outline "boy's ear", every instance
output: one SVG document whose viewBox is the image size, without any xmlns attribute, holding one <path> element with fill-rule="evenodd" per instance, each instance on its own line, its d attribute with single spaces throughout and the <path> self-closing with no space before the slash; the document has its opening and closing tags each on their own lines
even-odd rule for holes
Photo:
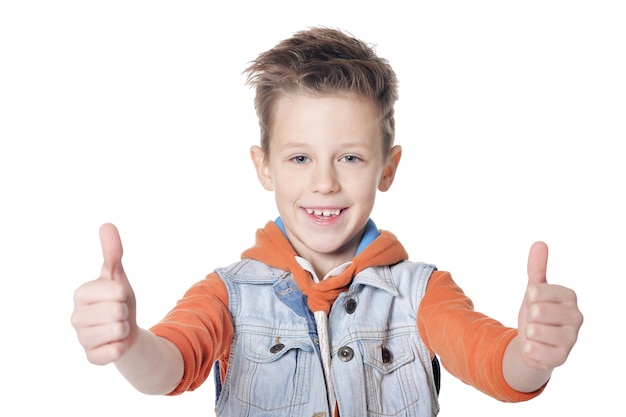
<svg viewBox="0 0 626 417">
<path fill-rule="evenodd" d="M 379 182 L 378 189 L 383 192 L 388 191 L 392 184 L 401 158 L 402 149 L 398 144 L 392 147 L 389 153 L 382 177 Z"/>
<path fill-rule="evenodd" d="M 269 168 L 269 164 L 264 152 L 259 146 L 254 145 L 250 149 L 250 154 L 251 158 L 256 170 L 258 179 L 264 188 L 268 191 L 274 191 L 273 183 Z"/>
</svg>

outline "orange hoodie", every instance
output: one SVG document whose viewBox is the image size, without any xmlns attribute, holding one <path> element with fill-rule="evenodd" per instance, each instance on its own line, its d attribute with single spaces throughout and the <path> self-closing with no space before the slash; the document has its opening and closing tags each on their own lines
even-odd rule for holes
<svg viewBox="0 0 626 417">
<path fill-rule="evenodd" d="M 530 393 L 521 393 L 510 388 L 503 378 L 502 361 L 508 342 L 516 335 L 516 331 L 474 310 L 472 302 L 455 283 L 448 272 L 435 271 L 432 275 L 419 308 L 417 324 L 419 332 L 432 354 L 438 355 L 445 369 L 464 382 L 501 401 L 515 402 L 528 400 L 538 395 L 543 389 Z M 220 361 L 221 376 L 224 381 L 233 334 L 233 325 L 228 308 L 228 293 L 220 277 L 214 272 L 190 288 L 176 305 L 161 321 L 151 328 L 152 332 L 175 343 L 183 355 L 185 366 L 184 377 L 170 396 L 198 388 L 209 375 L 216 360 Z M 341 292 L 347 289 L 354 275 L 370 266 L 390 265 L 408 259 L 406 251 L 394 235 L 385 231 L 352 260 L 351 265 L 338 276 L 329 277 L 318 283 L 314 282 L 309 274 L 295 260 L 296 253 L 277 225 L 270 221 L 265 228 L 257 231 L 255 245 L 242 254 L 242 259 L 254 259 L 291 273 L 307 299 L 311 310 L 329 312 L 333 302 Z"/>
</svg>

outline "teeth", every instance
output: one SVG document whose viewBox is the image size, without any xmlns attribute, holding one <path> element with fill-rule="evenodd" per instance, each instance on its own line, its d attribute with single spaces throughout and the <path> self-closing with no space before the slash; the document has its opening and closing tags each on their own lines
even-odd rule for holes
<svg viewBox="0 0 626 417">
<path fill-rule="evenodd" d="M 306 209 L 307 213 L 312 214 L 318 216 L 323 216 L 327 217 L 339 215 L 341 211 L 341 209 L 326 209 L 322 210 L 314 209 Z"/>
</svg>

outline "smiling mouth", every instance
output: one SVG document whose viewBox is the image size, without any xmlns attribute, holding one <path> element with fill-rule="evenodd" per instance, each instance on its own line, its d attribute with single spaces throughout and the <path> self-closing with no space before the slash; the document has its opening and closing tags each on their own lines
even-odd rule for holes
<svg viewBox="0 0 626 417">
<path fill-rule="evenodd" d="M 312 215 L 320 217 L 332 217 L 337 216 L 344 210 L 342 209 L 315 209 L 305 208 L 306 212 L 310 215 Z"/>
</svg>

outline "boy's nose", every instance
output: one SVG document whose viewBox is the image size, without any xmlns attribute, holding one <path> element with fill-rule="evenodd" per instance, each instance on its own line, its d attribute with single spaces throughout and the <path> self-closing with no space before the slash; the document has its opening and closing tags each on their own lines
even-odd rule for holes
<svg viewBox="0 0 626 417">
<path fill-rule="evenodd" d="M 322 165 L 317 165 L 313 171 L 311 182 L 311 191 L 321 193 L 328 193 L 337 192 L 340 188 L 335 167 L 331 164 L 324 164 Z"/>
</svg>

